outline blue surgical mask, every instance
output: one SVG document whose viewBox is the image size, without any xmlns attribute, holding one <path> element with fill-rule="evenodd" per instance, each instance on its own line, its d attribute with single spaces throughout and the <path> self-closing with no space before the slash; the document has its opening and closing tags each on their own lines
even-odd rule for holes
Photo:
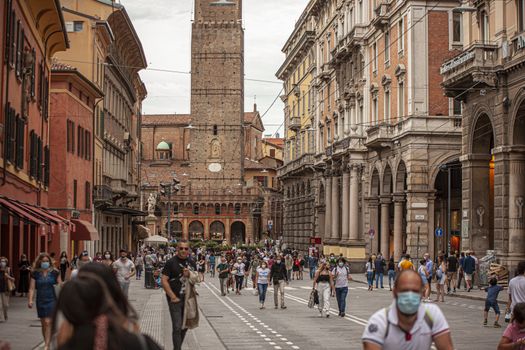
<svg viewBox="0 0 525 350">
<path fill-rule="evenodd" d="M 421 297 L 420 293 L 409 291 L 406 292 L 402 292 L 397 294 L 397 306 L 400 312 L 406 315 L 412 315 L 417 313 L 421 301 Z"/>
<path fill-rule="evenodd" d="M 48 262 L 41 262 L 40 267 L 41 265 L 41 268 L 45 270 L 49 269 L 50 265 L 50 263 Z"/>
</svg>

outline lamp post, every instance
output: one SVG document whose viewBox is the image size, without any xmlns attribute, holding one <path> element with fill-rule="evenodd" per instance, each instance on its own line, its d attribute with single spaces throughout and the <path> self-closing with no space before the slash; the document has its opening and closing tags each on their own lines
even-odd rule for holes
<svg viewBox="0 0 525 350">
<path fill-rule="evenodd" d="M 161 189 L 160 193 L 168 198 L 167 209 L 167 220 L 168 218 L 167 227 L 167 235 L 170 240 L 171 238 L 171 198 L 172 194 L 176 195 L 175 194 L 180 191 L 180 182 L 175 176 L 172 180 L 172 183 L 161 183 L 160 185 L 162 189 Z"/>
</svg>

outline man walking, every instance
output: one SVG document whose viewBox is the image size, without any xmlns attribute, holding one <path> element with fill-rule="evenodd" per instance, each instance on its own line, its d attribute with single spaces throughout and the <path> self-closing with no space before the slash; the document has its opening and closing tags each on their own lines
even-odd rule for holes
<svg viewBox="0 0 525 350">
<path fill-rule="evenodd" d="M 518 263 L 517 271 L 517 275 L 509 281 L 508 291 L 509 295 L 509 299 L 507 305 L 507 313 L 513 310 L 515 305 L 519 303 L 525 303 L 525 260 Z"/>
<path fill-rule="evenodd" d="M 376 276 L 375 285 L 376 289 L 378 288 L 379 280 L 381 288 L 384 288 L 383 284 L 384 268 L 386 265 L 381 253 L 378 253 L 378 255 L 375 261 L 375 278 Z"/>
<path fill-rule="evenodd" d="M 127 258 L 127 251 L 121 248 L 120 253 L 120 259 L 116 260 L 112 265 L 113 269 L 115 273 L 124 295 L 128 297 L 130 281 L 130 278 L 134 276 L 136 272 L 134 264 L 131 260 Z"/>
<path fill-rule="evenodd" d="M 470 292 L 472 288 L 472 283 L 473 275 L 476 269 L 476 265 L 475 260 L 471 257 L 470 252 L 471 251 L 467 251 L 466 256 L 463 262 L 463 265 L 464 277 L 467 284 L 467 292 Z"/>
<path fill-rule="evenodd" d="M 434 264 L 431 258 L 430 257 L 429 253 L 426 253 L 424 254 L 425 266 L 428 273 L 428 279 L 427 277 L 428 285 L 428 296 L 427 301 L 430 301 L 431 289 L 431 283 L 433 275 L 433 264 Z"/>
<path fill-rule="evenodd" d="M 437 350 L 453 350 L 453 345 L 448 324 L 442 312 L 437 305 L 421 303 L 423 287 L 423 282 L 419 274 L 410 268 L 399 273 L 394 284 L 394 300 L 391 305 L 376 312 L 369 320 L 362 337 L 363 349 L 368 350 L 406 350 L 411 349 L 430 350 L 433 342 Z"/>
<path fill-rule="evenodd" d="M 269 281 L 272 282 L 273 280 L 274 292 L 274 301 L 275 309 L 278 309 L 279 305 L 278 306 L 279 297 L 280 295 L 281 309 L 286 309 L 284 293 L 285 293 L 285 284 L 288 284 L 289 280 L 286 268 L 281 256 L 278 256 L 275 262 L 272 266 L 270 272 L 270 277 Z"/>
<path fill-rule="evenodd" d="M 172 338 L 174 350 L 181 350 L 185 335 L 188 329 L 188 320 L 185 319 L 185 308 L 186 300 L 195 295 L 186 295 L 189 288 L 191 290 L 199 278 L 196 272 L 196 266 L 195 262 L 189 259 L 189 243 L 183 240 L 179 240 L 177 246 L 177 254 L 167 262 L 162 271 L 162 286 L 167 296 L 172 324 Z M 194 313 L 197 324 L 192 324 L 192 329 L 198 325 L 198 308 L 191 313 Z"/>
<path fill-rule="evenodd" d="M 456 293 L 456 279 L 458 268 L 458 262 L 457 255 L 458 257 L 458 253 L 456 250 L 455 254 L 451 254 L 447 259 L 447 293 L 450 294 L 451 290 L 451 284 L 453 288 L 453 293 Z"/>
<path fill-rule="evenodd" d="M 230 269 L 229 271 L 229 266 L 226 261 L 226 258 L 223 256 L 221 256 L 221 260 L 218 266 L 217 265 L 217 270 L 219 274 L 219 278 L 221 291 L 221 295 L 224 296 L 226 295 L 225 288 L 227 291 L 227 287 L 226 284 L 229 277 Z"/>
</svg>

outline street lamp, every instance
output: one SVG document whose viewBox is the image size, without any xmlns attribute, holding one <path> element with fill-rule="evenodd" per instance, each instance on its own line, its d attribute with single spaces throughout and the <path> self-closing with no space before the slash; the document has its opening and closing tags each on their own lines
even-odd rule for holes
<svg viewBox="0 0 525 350">
<path fill-rule="evenodd" d="M 167 217 L 168 221 L 167 229 L 168 233 L 168 238 L 171 239 L 171 198 L 172 194 L 177 194 L 180 190 L 181 189 L 180 185 L 180 181 L 175 177 L 172 179 L 172 183 L 161 183 L 160 185 L 162 189 L 161 188 L 160 194 L 166 196 L 168 199 L 167 209 L 168 215 Z"/>
</svg>

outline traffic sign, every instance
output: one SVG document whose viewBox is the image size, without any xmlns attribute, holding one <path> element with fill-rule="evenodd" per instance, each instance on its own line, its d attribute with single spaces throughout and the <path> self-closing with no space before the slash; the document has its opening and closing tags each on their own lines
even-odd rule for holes
<svg viewBox="0 0 525 350">
<path fill-rule="evenodd" d="M 437 227 L 439 228 L 436 228 L 435 233 L 436 237 L 442 237 L 443 235 L 443 231 L 441 227 Z"/>
<path fill-rule="evenodd" d="M 375 235 L 375 230 L 372 228 L 370 228 L 369 232 L 368 232 L 371 239 L 373 239 Z"/>
<path fill-rule="evenodd" d="M 273 226 L 273 220 L 268 220 L 267 224 L 269 225 L 267 226 Z"/>
</svg>

